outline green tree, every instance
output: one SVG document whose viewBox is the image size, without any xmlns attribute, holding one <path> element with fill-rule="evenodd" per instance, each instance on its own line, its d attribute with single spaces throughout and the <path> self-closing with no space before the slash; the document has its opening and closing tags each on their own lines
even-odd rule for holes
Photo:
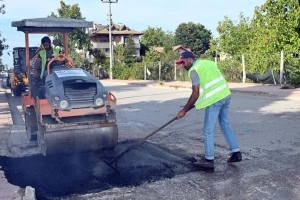
<svg viewBox="0 0 300 200">
<path fill-rule="evenodd" d="M 125 39 L 127 40 L 126 41 L 124 45 L 119 45 L 115 47 L 114 52 L 114 58 L 115 62 L 116 62 L 124 66 L 130 66 L 130 64 L 134 63 L 136 59 L 136 53 L 135 44 L 132 38 L 133 37 L 129 37 Z"/>
<path fill-rule="evenodd" d="M 143 69 L 141 63 L 137 62 L 136 61 L 136 53 L 135 44 L 132 38 L 133 37 L 127 37 L 126 40 L 125 44 L 121 45 L 117 45 L 114 49 L 114 62 L 113 73 L 115 78 L 128 80 L 129 79 L 141 79 L 143 76 Z"/>
<path fill-rule="evenodd" d="M 82 29 L 76 29 L 74 30 L 70 33 L 68 35 L 69 42 L 70 56 L 74 61 L 76 66 L 80 66 L 86 70 L 91 71 L 93 67 L 90 63 L 86 56 L 88 51 L 90 48 L 91 44 L 90 39 L 84 28 L 80 28 Z M 78 4 L 70 5 L 68 5 L 62 0 L 60 2 L 60 8 L 57 9 L 58 13 L 58 14 L 53 13 L 52 11 L 49 17 L 55 17 L 70 18 L 74 19 L 83 20 L 85 19 L 82 15 Z M 63 40 L 62 35 L 55 35 L 54 37 L 53 44 L 57 46 L 63 46 Z M 76 49 L 81 50 L 83 50 L 81 52 L 77 52 Z"/>
<path fill-rule="evenodd" d="M 203 54 L 209 49 L 209 42 L 212 37 L 211 35 L 211 31 L 207 30 L 204 26 L 200 24 L 196 24 L 192 22 L 187 22 L 189 23 L 181 23 L 177 28 L 175 32 L 175 44 L 179 44 L 191 49 L 191 51 L 198 55 Z"/>
<path fill-rule="evenodd" d="M 158 75 L 159 65 L 161 65 L 161 76 L 162 80 L 171 80 L 173 77 L 174 61 L 177 57 L 173 51 L 174 41 L 174 34 L 171 32 L 165 32 L 160 28 L 153 28 L 149 27 L 143 32 L 142 41 L 143 45 L 147 46 L 148 50 L 143 58 L 143 66 L 147 65 L 147 67 L 151 72 L 151 76 L 147 78 L 157 79 Z M 164 51 L 160 53 L 156 52 L 152 47 L 163 47 Z"/>
<path fill-rule="evenodd" d="M 223 70 L 232 74 L 235 69 L 240 71 L 241 54 L 245 54 L 246 64 L 246 69 L 248 73 L 255 72 L 263 73 L 268 70 L 275 71 L 279 71 L 280 65 L 280 51 L 285 51 L 285 65 L 290 75 L 290 79 L 294 83 L 299 84 L 300 80 L 300 71 L 299 67 L 300 63 L 299 53 L 300 39 L 300 4 L 299 0 L 267 0 L 263 5 L 256 7 L 253 18 L 250 20 L 241 14 L 239 22 L 236 24 L 226 16 L 224 21 L 220 22 L 217 28 L 220 36 L 217 38 L 211 41 L 211 50 L 217 50 L 228 54 L 227 59 L 225 64 L 219 63 L 219 66 L 222 66 Z"/>
<path fill-rule="evenodd" d="M 251 64 L 256 70 L 264 71 L 268 69 L 275 70 L 279 70 L 280 64 L 280 51 L 282 50 L 286 52 L 285 61 L 289 67 L 287 69 L 291 74 L 293 82 L 299 84 L 300 82 L 299 57 L 300 35 L 300 0 L 267 0 L 264 5 L 256 8 L 254 15 L 253 22 L 252 20 L 253 36 L 250 45 L 249 51 L 255 56 L 251 60 Z M 298 53 L 298 59 L 295 60 Z"/>
<path fill-rule="evenodd" d="M 122 45 L 118 45 L 114 47 L 114 60 L 115 64 L 118 63 L 124 65 L 125 65 L 125 47 Z"/>
<path fill-rule="evenodd" d="M 136 60 L 136 50 L 134 40 L 133 41 L 132 36 L 128 37 L 126 42 L 124 46 L 125 49 L 124 54 L 125 58 L 124 62 L 127 64 L 131 64 L 135 62 Z"/>
<path fill-rule="evenodd" d="M 144 31 L 143 30 L 143 35 L 141 39 L 142 46 L 143 45 L 144 45 L 146 50 L 148 50 L 152 47 L 164 47 L 166 51 L 172 50 L 172 48 L 174 45 L 174 36 L 172 32 L 164 32 L 161 28 L 157 28 L 149 27 Z"/>
<path fill-rule="evenodd" d="M 162 80 L 168 81 L 172 81 L 174 77 L 174 69 L 177 70 L 174 68 L 175 64 L 174 62 L 177 58 L 178 60 L 179 55 L 177 55 L 177 52 L 172 51 L 174 50 L 168 50 L 170 51 L 165 51 L 161 57 L 160 56 L 161 66 L 161 76 Z"/>
<path fill-rule="evenodd" d="M 0 58 L 3 54 L 3 51 L 7 49 L 8 47 L 9 46 L 5 44 L 5 40 L 6 42 L 5 38 L 2 37 L 1 32 L 0 33 Z M 5 14 L 5 5 L 6 4 L 2 3 L 0 5 L 0 14 Z M 0 2 L 2 1 L 4 0 L 0 0 Z"/>
<path fill-rule="evenodd" d="M 239 22 L 240 23 L 236 24 L 230 19 L 226 16 L 225 19 L 218 24 L 217 29 L 219 36 L 216 43 L 211 41 L 211 46 L 216 48 L 215 45 L 219 46 L 215 49 L 220 52 L 223 52 L 229 54 L 230 56 L 241 55 L 247 52 L 248 50 L 251 37 L 251 23 L 249 19 L 250 18 L 245 18 L 243 14 L 241 12 Z"/>
<path fill-rule="evenodd" d="M 94 59 L 93 63 L 98 66 L 99 65 L 103 65 L 104 63 L 106 67 L 109 66 L 109 59 L 108 59 L 103 51 L 99 49 L 90 49 L 89 52 L 89 54 L 93 56 L 94 58 Z"/>
<path fill-rule="evenodd" d="M 165 52 L 173 51 L 173 46 L 175 45 L 174 41 L 175 37 L 174 39 L 174 34 L 171 32 L 166 32 L 164 36 L 163 47 L 165 48 Z"/>
<path fill-rule="evenodd" d="M 232 21 L 229 17 L 225 16 L 223 21 L 219 22 L 217 28 L 218 34 L 219 32 L 219 37 L 211 40 L 210 43 L 210 49 L 208 55 L 213 57 L 217 56 L 219 57 L 221 56 L 226 58 L 225 60 L 221 60 L 217 63 L 219 67 L 226 77 L 228 81 L 234 81 L 241 80 L 242 64 L 241 66 L 242 55 L 247 53 L 249 48 L 249 44 L 251 39 L 251 22 L 249 18 L 245 18 L 242 12 L 239 17 L 239 21 L 237 22 Z"/>
<path fill-rule="evenodd" d="M 0 12 L 1 14 L 5 14 L 5 5 L 6 4 L 2 3 L 0 5 Z M 0 2 L 2 1 L 4 0 L 0 0 Z"/>
<path fill-rule="evenodd" d="M 68 5 L 62 0 L 60 2 L 60 8 L 57 9 L 58 13 L 58 15 L 52 12 L 51 13 L 50 17 L 54 17 L 69 18 L 80 20 L 85 20 L 81 13 L 80 8 L 78 3 L 72 5 Z M 90 47 L 90 41 L 89 37 L 84 28 L 78 28 L 80 29 L 76 29 L 69 34 L 69 38 L 70 46 L 74 48 L 75 47 L 80 50 L 85 48 L 86 49 Z M 56 41 L 61 44 L 62 42 L 61 38 L 55 38 L 59 41 Z"/>
<path fill-rule="evenodd" d="M 151 48 L 149 51 L 147 51 L 145 56 L 143 60 L 144 62 L 145 63 L 156 62 L 160 61 L 160 57 L 159 53 L 158 53 Z"/>
<path fill-rule="evenodd" d="M 165 32 L 160 28 L 154 28 L 149 26 L 144 32 L 143 30 L 143 34 L 141 38 L 141 43 L 148 47 L 149 48 L 154 46 L 158 46 L 160 47 L 164 45 L 164 40 Z"/>
</svg>

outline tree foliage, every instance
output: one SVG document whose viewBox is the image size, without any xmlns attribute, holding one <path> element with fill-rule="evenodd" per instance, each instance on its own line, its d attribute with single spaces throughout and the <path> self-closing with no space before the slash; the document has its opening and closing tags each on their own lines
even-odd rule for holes
<svg viewBox="0 0 300 200">
<path fill-rule="evenodd" d="M 126 64 L 131 64 L 135 62 L 136 60 L 136 52 L 134 40 L 133 41 L 132 36 L 128 37 L 126 42 L 124 46 L 125 49 L 124 54 L 125 58 L 124 61 Z"/>
<path fill-rule="evenodd" d="M 300 2 L 297 0 L 267 0 L 265 4 L 260 7 L 256 8 L 252 24 L 254 31 L 253 39 L 251 45 L 251 50 L 262 50 L 262 49 L 266 52 L 278 52 L 282 50 L 290 51 L 291 50 L 298 50 L 300 40 L 299 36 L 300 24 Z M 297 49 L 294 48 L 297 47 Z"/>
<path fill-rule="evenodd" d="M 171 32 L 166 32 L 164 36 L 164 41 L 163 46 L 165 50 L 165 52 L 168 52 L 173 51 L 173 47 L 175 44 L 174 40 L 175 38 L 173 33 Z"/>
<path fill-rule="evenodd" d="M 76 29 L 70 33 L 69 32 L 68 38 L 69 36 L 69 42 L 71 49 L 75 50 L 76 48 L 80 50 L 83 49 L 87 50 L 90 46 L 90 40 L 88 34 L 86 33 L 84 28 L 78 28 L 80 29 Z M 50 17 L 54 17 L 69 18 L 80 20 L 85 20 L 81 13 L 80 8 L 78 3 L 71 5 L 66 4 L 63 0 L 61 0 L 60 3 L 60 8 L 57 9 L 58 13 L 58 14 L 53 13 L 52 11 Z M 62 46 L 63 42 L 62 38 L 57 36 L 56 36 L 54 41 L 53 42 L 55 45 Z"/>
<path fill-rule="evenodd" d="M 160 56 L 158 52 L 156 52 L 152 47 L 148 52 L 147 50 L 145 57 L 143 59 L 144 63 L 157 62 L 160 60 Z"/>
<path fill-rule="evenodd" d="M 280 51 L 291 52 L 299 52 L 300 40 L 299 34 L 300 26 L 300 8 L 298 0 L 267 0 L 265 4 L 261 6 L 256 8 L 253 19 L 252 24 L 253 31 L 252 38 L 249 48 L 249 52 L 257 56 L 253 59 L 251 63 L 254 67 L 254 69 L 263 69 L 262 71 L 266 70 L 270 68 L 274 70 L 279 70 L 279 55 L 276 55 L 275 53 L 279 54 Z M 273 62 L 276 58 L 277 62 Z M 263 62 L 259 61 L 263 59 Z"/>
<path fill-rule="evenodd" d="M 219 37 L 211 41 L 211 46 L 219 51 L 226 54 L 228 59 L 235 59 L 232 63 L 236 63 L 237 59 L 241 62 L 241 55 L 245 54 L 247 72 L 256 72 L 263 73 L 269 70 L 274 71 L 279 71 L 280 65 L 280 52 L 283 51 L 285 52 L 284 62 L 293 83 L 300 83 L 300 60 L 299 56 L 300 36 L 300 0 L 267 0 L 263 5 L 256 7 L 253 18 L 250 20 L 241 14 L 239 21 L 237 24 L 227 17 L 218 25 L 217 29 L 219 33 Z M 240 68 L 240 66 L 235 66 L 236 70 Z"/>
<path fill-rule="evenodd" d="M 126 40 L 125 44 L 121 45 L 117 45 L 114 49 L 114 65 L 113 70 L 114 78 L 127 80 L 130 79 L 142 79 L 143 75 L 143 70 L 142 66 L 140 62 L 136 62 L 137 58 L 136 57 L 136 52 L 134 40 L 133 41 L 132 37 L 127 37 Z"/>
<path fill-rule="evenodd" d="M 148 47 L 149 48 L 154 46 L 158 46 L 160 47 L 164 45 L 164 39 L 165 33 L 161 28 L 157 28 L 149 27 L 144 31 L 143 30 L 143 35 L 141 39 L 141 43 Z"/>
<path fill-rule="evenodd" d="M 147 67 L 151 72 L 150 79 L 158 80 L 159 74 L 158 76 L 159 69 L 159 65 L 161 69 L 161 80 L 169 81 L 173 80 L 174 72 L 174 67 L 175 63 L 173 62 L 178 58 L 179 54 L 178 56 L 173 50 L 167 50 L 167 47 L 165 47 L 165 51 L 160 53 L 156 51 L 152 48 L 148 51 L 146 53 L 143 60 L 143 66 L 147 66 Z"/>
<path fill-rule="evenodd" d="M 191 51 L 198 55 L 203 54 L 209 49 L 209 42 L 212 37 L 211 35 L 211 31 L 207 30 L 204 26 L 200 24 L 196 24 L 192 22 L 187 22 L 189 23 L 181 23 L 177 28 L 175 32 L 175 44 L 179 45 L 183 45 L 186 47 L 191 49 Z"/>
<path fill-rule="evenodd" d="M 119 45 L 115 47 L 114 48 L 114 62 L 117 63 L 125 64 L 125 49 L 123 45 Z"/>
<path fill-rule="evenodd" d="M 123 45 L 117 45 L 114 50 L 114 58 L 115 62 L 119 63 L 125 66 L 129 66 L 136 61 L 136 53 L 135 44 L 131 36 L 126 39 L 126 43 Z"/>
<path fill-rule="evenodd" d="M 240 14 L 240 18 L 238 23 L 236 24 L 230 19 L 226 16 L 224 20 L 218 24 L 217 29 L 219 33 L 218 44 L 220 45 L 215 49 L 220 52 L 225 52 L 233 56 L 236 55 L 240 55 L 246 52 L 248 48 L 251 36 L 251 28 L 249 18 L 245 18 L 243 14 Z M 216 42 L 215 43 L 217 46 Z"/>
<path fill-rule="evenodd" d="M 158 28 L 148 27 L 143 33 L 142 40 L 141 38 L 141 42 L 146 48 L 146 50 L 148 50 L 152 47 L 164 47 L 166 52 L 167 51 L 172 50 L 172 48 L 174 45 L 174 36 L 172 32 L 165 32 L 161 29 L 163 28 Z"/>
<path fill-rule="evenodd" d="M 74 30 L 68 34 L 68 40 L 70 52 L 70 56 L 74 61 L 76 65 L 81 67 L 87 70 L 91 70 L 92 67 L 86 57 L 86 53 L 90 46 L 90 39 L 84 28 L 79 28 Z M 63 0 L 61 0 L 60 3 L 60 8 L 57 9 L 58 14 L 53 13 L 52 11 L 49 17 L 70 18 L 80 20 L 85 20 L 81 13 L 80 8 L 78 3 L 71 5 L 66 4 Z M 54 35 L 54 37 L 53 44 L 57 46 L 64 46 L 63 41 L 64 41 L 62 35 Z M 75 50 L 83 50 L 82 52 L 78 52 Z"/>
<path fill-rule="evenodd" d="M 299 54 L 300 38 L 300 2 L 297 0 L 267 0 L 265 4 L 256 8 L 252 24 L 253 32 L 253 37 L 250 44 L 249 50 L 254 56 L 251 60 L 251 64 L 255 70 L 265 71 L 269 69 L 278 71 L 280 67 L 280 51 L 285 51 L 285 61 L 292 83 L 300 84 L 300 72 L 299 68 L 300 64 Z"/>
<path fill-rule="evenodd" d="M 103 66 L 103 63 L 105 67 L 108 67 L 109 65 L 109 60 L 106 56 L 104 52 L 99 49 L 91 49 L 89 50 L 90 56 L 91 54 L 94 58 L 94 62 L 93 60 L 94 65 L 99 66 L 99 65 Z"/>
<path fill-rule="evenodd" d="M 251 22 L 249 18 L 247 18 L 241 13 L 237 22 L 235 22 L 225 15 L 224 20 L 218 23 L 217 30 L 219 34 L 219 37 L 211 40 L 210 43 L 210 47 L 209 54 L 213 56 L 213 57 L 217 56 L 222 58 L 226 57 L 227 58 L 218 64 L 218 65 L 226 77 L 230 81 L 234 81 L 238 80 L 241 73 L 242 67 L 241 62 L 242 58 L 242 54 L 244 54 L 248 51 L 251 38 Z"/>
<path fill-rule="evenodd" d="M 6 4 L 2 3 L 0 5 L 0 14 L 5 14 L 5 5 Z M 3 0 L 0 0 L 0 3 L 2 1 L 3 3 Z"/>
<path fill-rule="evenodd" d="M 8 47 L 9 46 L 5 44 L 5 40 L 6 42 L 5 38 L 2 37 L 1 32 L 0 30 L 0 58 L 3 54 L 3 51 L 7 49 Z M 5 14 L 5 5 L 6 4 L 2 3 L 1 2 L 2 1 L 4 0 L 0 0 L 0 8 L 0 14 Z"/>
<path fill-rule="evenodd" d="M 168 81 L 172 81 L 174 76 L 174 71 L 175 61 L 179 56 L 176 52 L 169 50 L 171 51 L 165 51 L 161 57 L 160 59 L 161 63 L 161 76 L 162 80 Z"/>
</svg>

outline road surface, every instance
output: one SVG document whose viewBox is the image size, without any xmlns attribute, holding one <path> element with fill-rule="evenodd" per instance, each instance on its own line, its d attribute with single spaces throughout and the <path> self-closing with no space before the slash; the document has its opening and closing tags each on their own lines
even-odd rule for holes
<svg viewBox="0 0 300 200">
<path fill-rule="evenodd" d="M 244 160 L 236 164 L 226 164 L 230 153 L 227 144 L 218 126 L 216 127 L 215 136 L 216 155 L 215 162 L 216 167 L 214 172 L 200 171 L 192 167 L 191 160 L 198 159 L 204 154 L 201 130 L 203 125 L 204 111 L 191 110 L 186 117 L 173 123 L 155 135 L 144 144 L 130 151 L 111 166 L 107 164 L 117 155 L 174 117 L 187 100 L 190 94 L 190 89 L 183 89 L 156 87 L 147 87 L 124 85 L 116 85 L 112 83 L 105 86 L 114 93 L 118 100 L 117 115 L 119 127 L 119 143 L 114 151 L 97 152 L 80 154 L 45 157 L 37 154 L 35 143 L 28 143 L 27 147 L 16 145 L 15 138 L 22 138 L 23 120 L 19 97 L 9 97 L 12 111 L 15 131 L 8 136 L 7 140 L 14 144 L 9 150 L 7 154 L 0 157 L 0 164 L 8 182 L 19 187 L 32 186 L 36 191 L 37 199 L 147 199 L 151 200 L 158 199 L 265 199 L 300 199 L 300 158 L 300 106 L 299 101 L 273 97 L 233 94 L 230 113 L 233 128 L 236 132 Z"/>
</svg>

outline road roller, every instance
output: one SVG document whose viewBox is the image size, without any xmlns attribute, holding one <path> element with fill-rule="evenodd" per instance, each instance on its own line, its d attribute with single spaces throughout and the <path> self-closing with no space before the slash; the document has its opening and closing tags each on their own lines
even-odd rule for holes
<svg viewBox="0 0 300 200">
<path fill-rule="evenodd" d="M 84 20 L 78 20 L 66 18 L 35 18 L 33 19 L 26 19 L 12 22 L 12 26 L 25 33 L 26 62 L 27 74 L 29 81 L 29 89 L 21 95 L 23 109 L 27 136 L 28 140 L 36 140 L 41 153 L 45 156 L 53 154 L 58 154 L 65 153 L 70 154 L 78 152 L 96 151 L 104 149 L 112 149 L 117 145 L 118 137 L 118 127 L 116 117 L 116 97 L 104 87 L 99 80 L 88 72 L 79 67 L 75 66 L 73 61 L 68 55 L 68 33 L 79 28 L 88 28 L 93 26 L 92 22 L 88 22 Z M 36 56 L 30 60 L 29 53 L 29 33 L 50 34 L 61 34 L 64 41 L 64 51 L 54 56 L 47 64 L 44 78 L 40 78 L 35 74 L 39 65 Z"/>
</svg>

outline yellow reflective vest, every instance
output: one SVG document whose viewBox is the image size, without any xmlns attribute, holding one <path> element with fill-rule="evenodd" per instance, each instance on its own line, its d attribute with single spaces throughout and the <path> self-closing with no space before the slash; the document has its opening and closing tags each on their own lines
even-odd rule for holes
<svg viewBox="0 0 300 200">
<path fill-rule="evenodd" d="M 45 48 L 43 51 L 42 49 L 39 53 L 40 56 L 42 60 L 41 67 L 41 71 L 40 78 L 43 78 L 43 75 L 46 67 L 47 59 L 47 54 Z M 57 48 L 53 48 L 53 52 L 54 56 L 55 56 L 59 54 L 59 49 Z"/>
<path fill-rule="evenodd" d="M 212 61 L 208 60 L 197 60 L 194 64 L 189 70 L 188 75 L 191 80 L 191 73 L 194 69 L 196 71 L 199 77 L 200 83 L 200 94 L 198 99 L 195 104 L 196 109 L 200 109 L 205 108 L 217 102 L 230 95 L 231 93 L 226 81 L 223 76 L 216 64 Z"/>
</svg>

